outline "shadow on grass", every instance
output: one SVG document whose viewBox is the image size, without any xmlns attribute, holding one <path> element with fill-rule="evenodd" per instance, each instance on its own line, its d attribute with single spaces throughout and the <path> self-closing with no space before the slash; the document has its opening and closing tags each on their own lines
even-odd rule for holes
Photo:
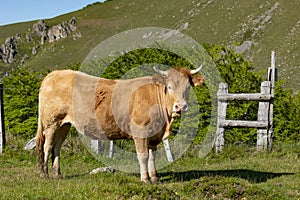
<svg viewBox="0 0 300 200">
<path fill-rule="evenodd" d="M 90 175 L 88 172 L 86 173 L 78 174 L 70 175 L 66 175 L 61 178 L 65 179 L 75 179 L 81 177 L 86 177 Z"/>
<path fill-rule="evenodd" d="M 158 173 L 158 177 L 160 177 L 160 182 L 172 182 L 176 181 L 180 182 L 189 181 L 194 179 L 198 179 L 205 176 L 215 177 L 219 176 L 224 177 L 231 177 L 244 179 L 252 183 L 258 183 L 265 182 L 269 179 L 272 179 L 278 177 L 290 175 L 294 175 L 296 173 L 282 173 L 264 172 L 256 171 L 245 169 L 235 169 L 233 170 L 206 170 L 208 171 L 195 170 L 180 172 L 168 172 Z M 89 172 L 86 173 L 78 174 L 63 176 L 64 179 L 72 179 L 80 177 L 85 177 L 90 176 Z M 138 177 L 141 175 L 138 173 L 129 173 L 129 176 L 130 175 Z M 111 173 L 109 172 L 98 172 L 101 173 Z"/>
<path fill-rule="evenodd" d="M 194 179 L 198 179 L 204 176 L 213 176 L 211 177 L 217 176 L 230 177 L 241 178 L 247 180 L 252 183 L 257 183 L 266 182 L 267 180 L 286 175 L 294 175 L 294 173 L 281 173 L 263 172 L 244 169 L 236 169 L 234 170 L 226 170 L 206 171 L 194 170 L 183 172 L 172 172 L 160 173 L 158 174 L 161 179 L 162 182 L 174 181 L 189 181 Z"/>
</svg>

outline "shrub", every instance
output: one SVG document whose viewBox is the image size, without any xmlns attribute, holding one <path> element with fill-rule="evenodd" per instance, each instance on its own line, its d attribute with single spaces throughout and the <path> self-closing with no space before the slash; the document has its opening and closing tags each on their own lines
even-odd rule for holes
<svg viewBox="0 0 300 200">
<path fill-rule="evenodd" d="M 11 70 L 7 76 L 3 78 L 4 92 L 4 102 L 5 122 L 6 130 L 15 135 L 20 135 L 26 137 L 34 137 L 37 127 L 38 101 L 38 94 L 41 81 L 42 75 L 36 72 L 27 69 L 21 68 L 16 68 L 18 69 Z"/>
<path fill-rule="evenodd" d="M 275 88 L 274 111 L 274 131 L 275 135 L 274 136 L 276 141 L 284 141 L 295 142 L 299 141 L 300 129 L 299 123 L 300 119 L 300 93 L 294 95 L 291 90 L 284 89 L 282 86 L 283 82 L 279 82 Z"/>
<path fill-rule="evenodd" d="M 229 93 L 250 93 L 259 92 L 261 81 L 261 74 L 253 71 L 254 67 L 253 67 L 252 63 L 244 59 L 241 54 L 236 54 L 231 50 L 223 46 L 211 45 L 205 45 L 206 50 L 210 55 L 218 68 L 220 72 L 224 82 L 228 83 L 228 87 Z M 257 120 L 258 102 L 252 101 L 231 101 L 228 103 L 227 114 L 227 119 L 252 120 Z M 233 143 L 238 141 L 242 142 L 251 143 L 256 139 L 255 135 L 256 131 L 255 129 L 243 128 L 244 129 L 236 128 L 225 128 L 225 142 L 229 143 Z"/>
</svg>

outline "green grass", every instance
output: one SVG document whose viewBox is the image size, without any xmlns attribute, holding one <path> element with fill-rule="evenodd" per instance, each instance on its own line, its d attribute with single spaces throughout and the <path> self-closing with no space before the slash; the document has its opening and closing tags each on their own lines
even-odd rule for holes
<svg viewBox="0 0 300 200">
<path fill-rule="evenodd" d="M 77 137 L 69 136 L 63 147 L 61 164 L 63 179 L 39 178 L 35 157 L 35 151 L 26 151 L 22 149 L 26 141 L 15 138 L 9 138 L 5 151 L 0 157 L 0 172 L 1 176 L 0 183 L 0 195 L 2 199 L 193 199 L 291 199 L 300 199 L 300 193 L 300 148 L 299 144 L 276 144 L 272 152 L 256 152 L 254 146 L 239 145 L 239 146 L 228 145 L 222 154 L 217 155 L 213 153 L 202 159 L 197 158 L 197 150 L 192 151 L 160 171 L 159 175 L 161 179 L 161 184 L 146 185 L 140 182 L 138 174 L 129 174 L 118 171 L 114 173 L 103 172 L 95 175 L 88 174 L 91 170 L 104 165 L 93 158 L 83 146 Z"/>
</svg>

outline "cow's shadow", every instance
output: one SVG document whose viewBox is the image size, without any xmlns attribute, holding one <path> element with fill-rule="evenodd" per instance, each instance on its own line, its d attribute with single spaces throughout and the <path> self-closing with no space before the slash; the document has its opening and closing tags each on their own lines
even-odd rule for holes
<svg viewBox="0 0 300 200">
<path fill-rule="evenodd" d="M 162 183 L 171 182 L 177 181 L 175 182 L 183 182 L 201 178 L 202 177 L 207 176 L 214 177 L 218 176 L 223 177 L 231 177 L 240 178 L 248 181 L 252 183 L 258 183 L 265 182 L 270 179 L 272 179 L 278 177 L 290 175 L 294 175 L 296 173 L 282 173 L 264 172 L 245 169 L 233 169 L 231 170 L 194 170 L 178 172 L 162 172 L 158 173 L 158 178 L 159 176 L 161 184 Z M 65 179 L 71 179 L 80 177 L 85 176 L 89 176 L 90 174 L 88 171 L 87 173 L 79 174 L 74 175 L 64 176 Z M 138 177 L 141 175 L 138 173 L 129 173 L 134 176 Z M 107 173 L 109 172 L 105 172 L 103 173 Z"/>
<path fill-rule="evenodd" d="M 158 175 L 161 179 L 161 182 L 176 181 L 189 181 L 194 179 L 198 179 L 204 176 L 209 176 L 213 177 L 217 176 L 228 177 L 234 177 L 244 179 L 252 183 L 257 183 L 266 182 L 267 180 L 286 175 L 292 175 L 295 173 L 280 173 L 264 172 L 256 171 L 245 169 L 236 169 L 232 170 L 213 170 L 207 171 L 195 170 L 180 172 L 170 172 L 158 173 Z"/>
</svg>

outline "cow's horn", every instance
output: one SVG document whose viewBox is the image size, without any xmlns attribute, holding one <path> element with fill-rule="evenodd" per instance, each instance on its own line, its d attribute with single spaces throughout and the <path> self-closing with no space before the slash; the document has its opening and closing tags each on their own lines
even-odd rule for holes
<svg viewBox="0 0 300 200">
<path fill-rule="evenodd" d="M 153 68 L 155 71 L 156 72 L 159 74 L 167 76 L 167 72 L 165 71 L 159 70 L 155 65 Z"/>
<path fill-rule="evenodd" d="M 202 69 L 203 65 L 201 65 L 201 66 L 194 70 L 191 70 L 190 73 L 192 75 L 197 73 Z"/>
</svg>

